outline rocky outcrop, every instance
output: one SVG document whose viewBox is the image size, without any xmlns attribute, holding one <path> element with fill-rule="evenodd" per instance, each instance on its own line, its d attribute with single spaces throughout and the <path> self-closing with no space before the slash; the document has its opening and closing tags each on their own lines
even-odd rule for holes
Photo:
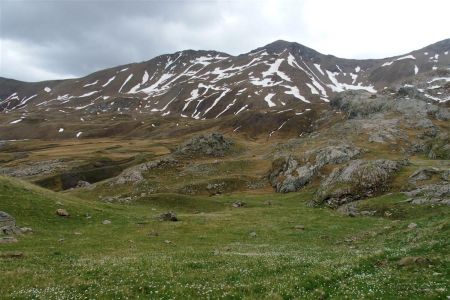
<svg viewBox="0 0 450 300">
<path fill-rule="evenodd" d="M 429 139 L 424 145 L 423 149 L 428 158 L 433 159 L 450 159 L 450 136 L 447 134 L 441 134 L 432 139 Z"/>
<path fill-rule="evenodd" d="M 440 170 L 436 168 L 428 167 L 426 168 L 421 168 L 417 170 L 412 174 L 409 176 L 409 180 L 411 183 L 415 183 L 420 181 L 429 180 L 433 177 L 440 177 L 444 180 L 449 180 L 447 179 L 448 175 L 447 174 L 449 171 Z"/>
<path fill-rule="evenodd" d="M 400 162 L 388 160 L 353 160 L 344 166 L 334 169 L 327 179 L 323 181 L 313 200 L 312 205 L 316 205 L 325 204 L 331 207 L 337 207 L 343 204 L 375 195 L 387 190 L 389 181 L 393 176 L 406 162 Z"/>
<path fill-rule="evenodd" d="M 348 145 L 340 145 L 338 146 L 330 146 L 318 149 L 318 150 L 307 152 L 303 160 L 303 164 L 299 163 L 300 160 L 296 159 L 291 156 L 279 158 L 272 163 L 272 167 L 268 177 L 269 181 L 276 191 L 281 193 L 294 192 L 298 190 L 310 182 L 317 174 L 322 167 L 329 164 L 339 164 L 347 162 L 361 154 L 361 149 Z"/>
<path fill-rule="evenodd" d="M 141 174 L 144 172 L 156 169 L 162 169 L 166 168 L 175 167 L 178 165 L 178 160 L 168 157 L 144 163 L 134 166 L 125 170 L 111 181 L 111 185 L 118 184 L 122 184 L 131 183 L 135 184 L 140 182 L 144 180 L 144 176 Z"/>
<path fill-rule="evenodd" d="M 24 165 L 12 167 L 8 167 L 0 168 L 0 174 L 9 176 L 22 178 L 23 177 L 28 177 L 38 175 L 46 175 L 51 174 L 58 171 L 66 170 L 68 167 L 68 163 L 58 159 L 53 160 L 48 160 L 33 162 L 28 163 Z"/>
<path fill-rule="evenodd" d="M 447 108 L 445 107 L 430 103 L 429 99 L 424 97 L 413 88 L 401 88 L 397 94 L 393 97 L 387 95 L 377 94 L 376 96 L 363 90 L 351 91 L 347 91 L 337 94 L 330 102 L 331 106 L 344 112 L 351 118 L 367 118 L 376 114 L 390 112 L 395 112 L 411 116 L 421 116 L 425 117 L 429 115 L 441 120 L 450 120 L 450 114 Z"/>
<path fill-rule="evenodd" d="M 425 185 L 410 191 L 403 193 L 409 197 L 411 197 L 406 201 L 412 204 L 439 204 L 450 205 L 450 186 L 447 181 L 445 183 Z"/>
<path fill-rule="evenodd" d="M 194 137 L 186 142 L 182 145 L 176 150 L 176 154 L 180 155 L 195 156 L 204 155 L 218 157 L 223 156 L 230 151 L 233 144 L 231 140 L 227 139 L 221 134 L 215 133 L 205 135 L 201 135 Z"/>
</svg>

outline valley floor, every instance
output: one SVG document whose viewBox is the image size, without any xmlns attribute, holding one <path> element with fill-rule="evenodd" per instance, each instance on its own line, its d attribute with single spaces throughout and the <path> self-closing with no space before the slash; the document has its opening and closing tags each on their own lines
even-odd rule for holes
<svg viewBox="0 0 450 300">
<path fill-rule="evenodd" d="M 133 205 L 103 203 L 96 201 L 79 199 L 69 193 L 54 193 L 19 180 L 0 177 L 0 209 L 15 216 L 18 226 L 32 228 L 34 233 L 17 236 L 18 243 L 0 244 L 0 299 L 11 299 L 243 299 L 446 299 L 450 293 L 449 207 L 414 206 L 404 203 L 405 195 L 393 194 L 366 200 L 366 204 L 373 209 L 386 212 L 383 217 L 347 217 L 327 208 L 310 208 L 305 203 L 312 197 L 309 192 L 285 194 L 262 194 L 236 193 L 209 197 L 159 194 Z M 173 210 L 178 214 L 179 222 L 161 222 L 154 217 L 167 210 Z M 56 208 L 65 208 L 70 214 L 69 218 L 55 215 Z M 231 207 L 235 201 L 244 201 L 246 205 L 240 208 Z M 103 224 L 103 220 L 109 220 L 112 224 Z M 418 227 L 407 226 L 414 222 Z"/>
</svg>

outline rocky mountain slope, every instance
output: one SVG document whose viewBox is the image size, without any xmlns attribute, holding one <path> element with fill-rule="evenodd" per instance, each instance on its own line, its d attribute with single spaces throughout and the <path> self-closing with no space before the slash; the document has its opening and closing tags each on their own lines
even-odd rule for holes
<svg viewBox="0 0 450 300">
<path fill-rule="evenodd" d="M 201 119 L 212 119 L 230 115 L 238 115 L 245 111 L 272 112 L 292 110 L 299 115 L 318 104 L 326 104 L 335 93 L 350 90 L 360 89 L 375 93 L 389 88 L 410 85 L 416 86 L 423 95 L 431 101 L 442 102 L 450 100 L 448 85 L 450 78 L 450 38 L 401 56 L 382 59 L 355 60 L 338 58 L 331 55 L 325 55 L 299 44 L 283 41 L 277 41 L 247 53 L 236 56 L 214 51 L 198 51 L 188 50 L 160 56 L 145 62 L 129 64 L 99 71 L 81 78 L 30 83 L 0 78 L 0 110 L 5 113 L 18 112 L 22 114 L 19 118 L 9 121 L 14 124 L 30 113 L 38 112 L 67 115 L 95 115 L 114 112 L 137 115 L 141 114 L 167 117 Z"/>
</svg>

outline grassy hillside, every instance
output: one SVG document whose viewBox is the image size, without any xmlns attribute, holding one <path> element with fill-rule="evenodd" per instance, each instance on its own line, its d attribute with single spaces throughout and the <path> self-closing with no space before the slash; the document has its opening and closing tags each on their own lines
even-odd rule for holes
<svg viewBox="0 0 450 300">
<path fill-rule="evenodd" d="M 312 195 L 307 192 L 288 194 L 231 194 L 211 197 L 191 196 L 172 194 L 155 194 L 132 205 L 107 204 L 82 199 L 63 193 L 55 193 L 18 180 L 0 177 L 0 209 L 16 217 L 18 225 L 32 227 L 35 233 L 19 236 L 16 244 L 0 244 L 0 299 L 137 299 L 162 298 L 288 299 L 348 298 L 371 299 L 383 298 L 400 299 L 445 299 L 449 294 L 450 271 L 449 223 L 450 209 L 446 207 L 413 206 L 402 203 L 403 196 L 396 194 L 367 200 L 365 204 L 372 209 L 392 212 L 388 218 L 385 213 L 375 217 L 345 217 L 329 209 L 308 207 L 306 203 Z M 155 219 L 156 214 L 173 209 L 178 213 L 179 222 L 162 222 Z M 60 207 L 67 209 L 71 216 L 67 218 L 55 216 L 55 210 Z M 231 204 L 237 200 L 248 203 L 244 208 L 232 208 Z M 402 267 L 398 261 L 409 256 L 422 257 L 415 261 L 407 260 Z M 23 257 L 10 258 L 11 252 L 23 252 Z M 407 229 L 411 222 L 417 223 L 417 229 Z M 108 226 L 101 223 L 106 219 L 112 221 Z M 304 230 L 295 227 L 304 226 Z"/>
</svg>

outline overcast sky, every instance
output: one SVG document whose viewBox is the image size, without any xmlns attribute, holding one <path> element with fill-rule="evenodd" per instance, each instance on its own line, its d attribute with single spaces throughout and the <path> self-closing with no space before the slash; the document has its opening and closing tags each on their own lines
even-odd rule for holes
<svg viewBox="0 0 450 300">
<path fill-rule="evenodd" d="M 449 10 L 450 0 L 301 0 L 235 0 L 223 1 L 201 0 L 136 0 L 132 1 L 102 0 L 0 0 L 0 76 L 27 81 L 34 81 L 83 76 L 97 70 L 123 64 L 148 60 L 158 55 L 186 49 L 219 50 L 233 55 L 244 53 L 278 39 L 298 42 L 323 53 L 348 58 L 378 58 L 402 54 L 450 37 Z"/>
</svg>

